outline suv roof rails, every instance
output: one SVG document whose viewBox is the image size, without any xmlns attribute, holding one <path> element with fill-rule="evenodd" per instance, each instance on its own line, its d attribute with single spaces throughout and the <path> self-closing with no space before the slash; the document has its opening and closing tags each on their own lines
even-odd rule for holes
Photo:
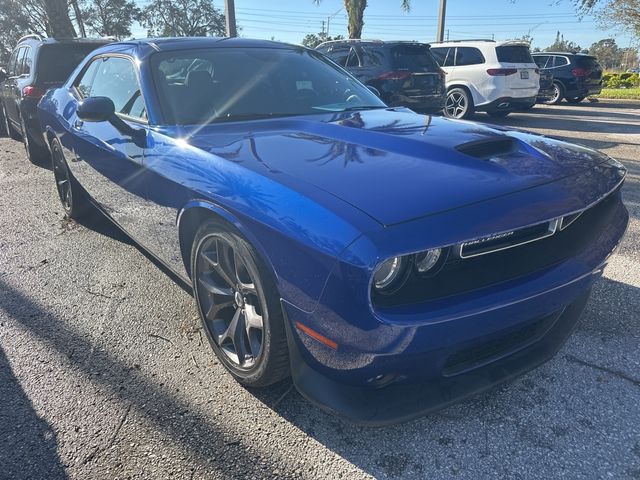
<svg viewBox="0 0 640 480">
<path fill-rule="evenodd" d="M 496 43 L 496 41 L 492 39 L 460 39 L 456 40 L 439 41 L 427 42 L 431 44 L 447 43 L 451 43 L 470 42 L 489 42 Z"/>
<path fill-rule="evenodd" d="M 27 34 L 19 39 L 17 42 L 17 44 L 18 44 L 28 39 L 33 39 L 41 41 L 43 38 L 41 35 L 37 34 Z"/>
</svg>

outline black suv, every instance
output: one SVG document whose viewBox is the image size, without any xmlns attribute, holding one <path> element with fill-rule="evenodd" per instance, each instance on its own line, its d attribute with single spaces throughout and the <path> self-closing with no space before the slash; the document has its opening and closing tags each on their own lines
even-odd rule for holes
<svg viewBox="0 0 640 480">
<path fill-rule="evenodd" d="M 442 111 L 446 94 L 444 74 L 431 54 L 429 45 L 415 42 L 386 42 L 374 40 L 341 40 L 326 42 L 318 46 L 316 50 L 326 55 L 339 65 L 347 70 L 365 85 L 375 88 L 385 103 L 390 106 L 405 106 L 420 112 L 435 113 Z"/>
<path fill-rule="evenodd" d="M 578 103 L 588 96 L 599 94 L 602 89 L 602 69 L 595 57 L 578 53 L 554 52 L 532 53 L 533 59 L 540 68 L 553 74 L 554 78 L 554 94 L 547 100 L 542 102 L 548 104 L 559 104 L 564 97 L 569 103 Z"/>
<path fill-rule="evenodd" d="M 0 106 L 5 134 L 16 140 L 23 139 L 30 161 L 36 163 L 47 158 L 48 151 L 42 134 L 37 116 L 36 107 L 40 99 L 48 89 L 59 87 L 82 60 L 93 50 L 114 40 L 111 39 L 73 39 L 65 40 L 43 39 L 37 35 L 29 35 L 19 40 L 11 55 L 6 69 L 0 70 Z"/>
</svg>

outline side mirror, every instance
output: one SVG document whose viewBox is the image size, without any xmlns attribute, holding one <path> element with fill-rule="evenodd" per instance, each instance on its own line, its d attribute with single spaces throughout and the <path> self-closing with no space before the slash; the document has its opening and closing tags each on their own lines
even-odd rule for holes
<svg viewBox="0 0 640 480">
<path fill-rule="evenodd" d="M 378 97 L 381 98 L 381 94 L 379 90 L 376 88 L 370 85 L 366 85 L 368 89 Z"/>
<path fill-rule="evenodd" d="M 132 127 L 115 114 L 115 107 L 113 102 L 109 97 L 89 97 L 79 102 L 76 111 L 78 118 L 87 122 L 102 122 L 106 121 L 113 125 L 119 132 L 132 138 L 135 144 L 142 148 L 146 148 L 146 131 L 143 129 L 137 129 Z"/>
<path fill-rule="evenodd" d="M 89 97 L 78 103 L 76 113 L 81 120 L 89 122 L 97 122 L 110 121 L 115 115 L 115 107 L 113 101 L 106 97 Z"/>
</svg>

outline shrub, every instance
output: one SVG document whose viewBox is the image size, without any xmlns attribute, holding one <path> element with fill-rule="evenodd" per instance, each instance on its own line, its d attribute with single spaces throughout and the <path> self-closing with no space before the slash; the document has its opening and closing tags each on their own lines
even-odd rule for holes
<svg viewBox="0 0 640 480">
<path fill-rule="evenodd" d="M 640 86 L 640 74 L 636 73 L 627 72 L 623 73 L 617 73 L 609 72 L 604 74 L 603 75 L 603 84 L 604 88 L 631 88 Z"/>
</svg>

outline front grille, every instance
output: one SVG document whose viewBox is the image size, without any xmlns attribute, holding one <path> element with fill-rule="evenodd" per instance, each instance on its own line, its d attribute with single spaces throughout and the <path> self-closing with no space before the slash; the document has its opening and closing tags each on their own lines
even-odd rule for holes
<svg viewBox="0 0 640 480">
<path fill-rule="evenodd" d="M 450 254 L 442 269 L 437 275 L 425 278 L 412 271 L 405 285 L 397 292 L 392 295 L 384 296 L 372 291 L 372 301 L 375 306 L 382 308 L 435 300 L 472 291 L 515 279 L 555 265 L 584 251 L 594 239 L 607 228 L 621 202 L 620 188 L 606 198 L 576 218 L 563 230 L 558 229 L 554 235 L 508 249 L 468 258 L 463 258 Z"/>
<path fill-rule="evenodd" d="M 525 326 L 514 330 L 494 339 L 469 346 L 449 356 L 442 371 L 443 376 L 453 376 L 487 364 L 500 358 L 520 350 L 540 340 L 551 328 L 559 316 L 557 312 L 532 322 Z"/>
</svg>

